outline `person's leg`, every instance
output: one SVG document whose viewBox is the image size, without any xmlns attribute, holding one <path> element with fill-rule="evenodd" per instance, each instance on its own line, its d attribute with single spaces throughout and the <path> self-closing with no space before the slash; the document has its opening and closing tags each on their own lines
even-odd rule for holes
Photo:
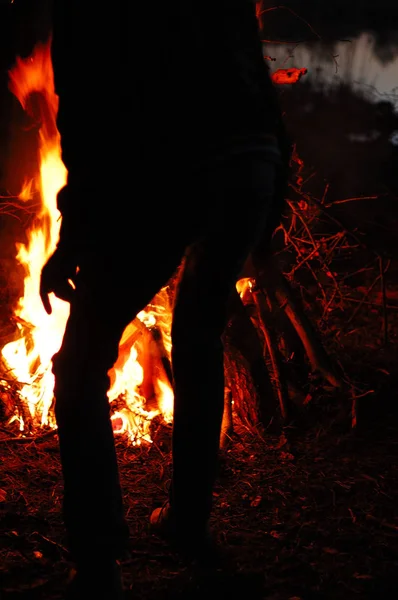
<svg viewBox="0 0 398 600">
<path fill-rule="evenodd" d="M 177 257 L 172 262 L 163 261 L 157 267 L 157 271 L 151 273 L 149 263 L 138 265 L 135 271 L 125 263 L 121 265 L 119 256 L 106 260 L 98 256 L 91 261 L 91 265 L 82 266 L 78 276 L 75 295 L 61 348 L 53 361 L 53 369 L 55 376 L 55 411 L 57 423 L 64 483 L 64 517 L 72 557 L 77 563 L 118 558 L 125 551 L 128 532 L 123 513 L 122 500 L 107 391 L 109 387 L 108 372 L 117 359 L 119 341 L 125 327 L 150 301 L 162 285 L 166 284 L 178 262 Z"/>
<path fill-rule="evenodd" d="M 206 234 L 189 248 L 179 283 L 175 304 L 172 329 L 172 362 L 175 394 L 173 432 L 173 472 L 170 502 L 172 515 L 176 521 L 178 530 L 192 536 L 195 532 L 200 536 L 205 530 L 211 511 L 213 486 L 216 474 L 221 424 L 223 411 L 224 379 L 222 335 L 226 324 L 228 298 L 249 253 L 265 229 L 267 216 L 273 203 L 275 167 L 260 157 L 245 157 L 210 173 L 203 192 L 213 198 L 213 213 Z"/>
</svg>

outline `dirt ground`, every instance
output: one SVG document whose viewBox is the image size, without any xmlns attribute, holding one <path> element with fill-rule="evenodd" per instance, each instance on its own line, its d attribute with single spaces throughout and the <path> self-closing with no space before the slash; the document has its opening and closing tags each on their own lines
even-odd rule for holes
<svg viewBox="0 0 398 600">
<path fill-rule="evenodd" d="M 131 531 L 130 557 L 122 564 L 128 599 L 156 600 L 161 598 L 202 599 L 207 597 L 285 600 L 393 598 L 398 590 L 398 420 L 391 417 L 353 431 L 342 422 L 313 407 L 312 415 L 285 429 L 281 434 L 268 436 L 263 440 L 237 428 L 228 451 L 223 452 L 218 483 L 214 495 L 213 529 L 218 540 L 228 551 L 229 557 L 224 568 L 206 569 L 184 562 L 150 531 L 148 521 L 151 510 L 165 501 L 170 474 L 170 427 L 158 424 L 153 433 L 153 445 L 134 447 L 119 437 L 117 443 L 127 516 Z M 62 485 L 56 435 L 52 433 L 30 440 L 12 440 L 9 431 L 2 431 L 0 477 L 0 564 L 2 600 L 19 599 L 61 599 L 70 568 L 65 544 L 61 513 Z"/>
</svg>

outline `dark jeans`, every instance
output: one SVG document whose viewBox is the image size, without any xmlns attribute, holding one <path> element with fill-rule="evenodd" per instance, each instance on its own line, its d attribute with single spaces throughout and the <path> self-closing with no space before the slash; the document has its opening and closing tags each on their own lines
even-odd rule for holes
<svg viewBox="0 0 398 600">
<path fill-rule="evenodd" d="M 275 167 L 260 156 L 246 156 L 202 173 L 196 192 L 207 209 L 194 204 L 185 208 L 187 212 L 208 210 L 206 225 L 191 233 L 188 247 L 183 235 L 175 231 L 166 253 L 161 241 L 146 240 L 152 252 L 134 246 L 134 240 L 118 251 L 99 249 L 81 261 L 76 290 L 61 349 L 54 359 L 56 412 L 64 483 L 64 515 L 71 551 L 77 560 L 95 554 L 118 556 L 126 546 L 128 531 L 125 521 L 107 390 L 109 385 L 108 371 L 116 361 L 119 341 L 125 327 L 171 277 L 185 253 L 185 259 L 176 293 L 172 330 L 172 364 L 174 381 L 173 468 L 171 503 L 180 527 L 202 528 L 210 516 L 223 408 L 224 383 L 222 334 L 226 324 L 228 298 L 249 253 L 264 231 L 274 195 Z"/>
</svg>

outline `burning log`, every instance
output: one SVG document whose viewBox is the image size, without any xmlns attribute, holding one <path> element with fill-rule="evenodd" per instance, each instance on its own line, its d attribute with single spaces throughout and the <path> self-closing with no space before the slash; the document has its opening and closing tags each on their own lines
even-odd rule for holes
<svg viewBox="0 0 398 600">
<path fill-rule="evenodd" d="M 26 400 L 21 393 L 23 385 L 14 378 L 7 379 L 0 376 L 0 415 L 2 419 L 10 424 L 15 420 L 20 423 L 19 429 L 24 431 L 28 435 L 34 431 L 35 425 Z"/>
<path fill-rule="evenodd" d="M 234 430 L 233 423 L 233 401 L 231 385 L 227 383 L 224 390 L 224 409 L 221 429 L 220 444 L 220 449 L 226 449 L 229 445 L 231 441 Z"/>
<path fill-rule="evenodd" d="M 272 323 L 272 307 L 269 301 L 266 305 L 264 293 L 257 287 L 252 294 L 255 305 L 258 311 L 260 325 L 260 329 L 263 335 L 265 344 L 264 354 L 268 353 L 271 370 L 270 377 L 279 403 L 280 413 L 283 421 L 286 421 L 288 416 L 288 394 L 286 377 L 284 377 L 282 363 L 279 351 L 276 337 Z"/>
<path fill-rule="evenodd" d="M 172 368 L 170 359 L 166 350 L 161 330 L 157 327 L 155 327 L 151 330 L 153 339 L 156 344 L 158 351 L 158 355 L 163 368 L 164 373 L 170 386 L 172 386 L 173 380 Z"/>
<path fill-rule="evenodd" d="M 151 328 L 147 328 L 137 346 L 139 351 L 140 361 L 144 374 L 143 380 L 140 389 L 143 396 L 146 400 L 146 409 L 151 410 L 157 410 L 162 408 L 159 405 L 159 397 L 162 396 L 159 381 L 168 386 L 171 392 L 172 385 L 172 373 L 170 360 L 165 350 L 161 332 L 157 326 Z"/>
<path fill-rule="evenodd" d="M 11 420 L 15 412 L 17 406 L 19 409 L 18 403 L 19 401 L 18 396 L 15 392 L 15 381 L 8 381 L 4 379 L 0 379 L 0 421 L 7 421 Z"/>
<path fill-rule="evenodd" d="M 231 295 L 230 304 L 230 319 L 224 335 L 226 375 L 232 394 L 234 405 L 234 411 L 240 420 L 248 428 L 257 432 L 265 431 L 277 425 L 280 420 L 278 406 L 264 357 L 258 334 L 249 314 L 241 300 L 237 291 Z"/>
</svg>

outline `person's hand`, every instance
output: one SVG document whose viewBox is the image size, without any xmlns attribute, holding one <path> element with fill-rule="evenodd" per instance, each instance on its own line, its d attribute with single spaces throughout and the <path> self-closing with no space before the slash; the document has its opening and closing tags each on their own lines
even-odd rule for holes
<svg viewBox="0 0 398 600">
<path fill-rule="evenodd" d="M 74 289 L 74 280 L 77 270 L 77 263 L 75 258 L 66 251 L 58 247 L 42 269 L 40 284 L 40 295 L 44 308 L 48 314 L 52 314 L 52 308 L 49 299 L 49 294 L 53 293 L 59 298 L 68 302 L 72 300 Z"/>
</svg>

